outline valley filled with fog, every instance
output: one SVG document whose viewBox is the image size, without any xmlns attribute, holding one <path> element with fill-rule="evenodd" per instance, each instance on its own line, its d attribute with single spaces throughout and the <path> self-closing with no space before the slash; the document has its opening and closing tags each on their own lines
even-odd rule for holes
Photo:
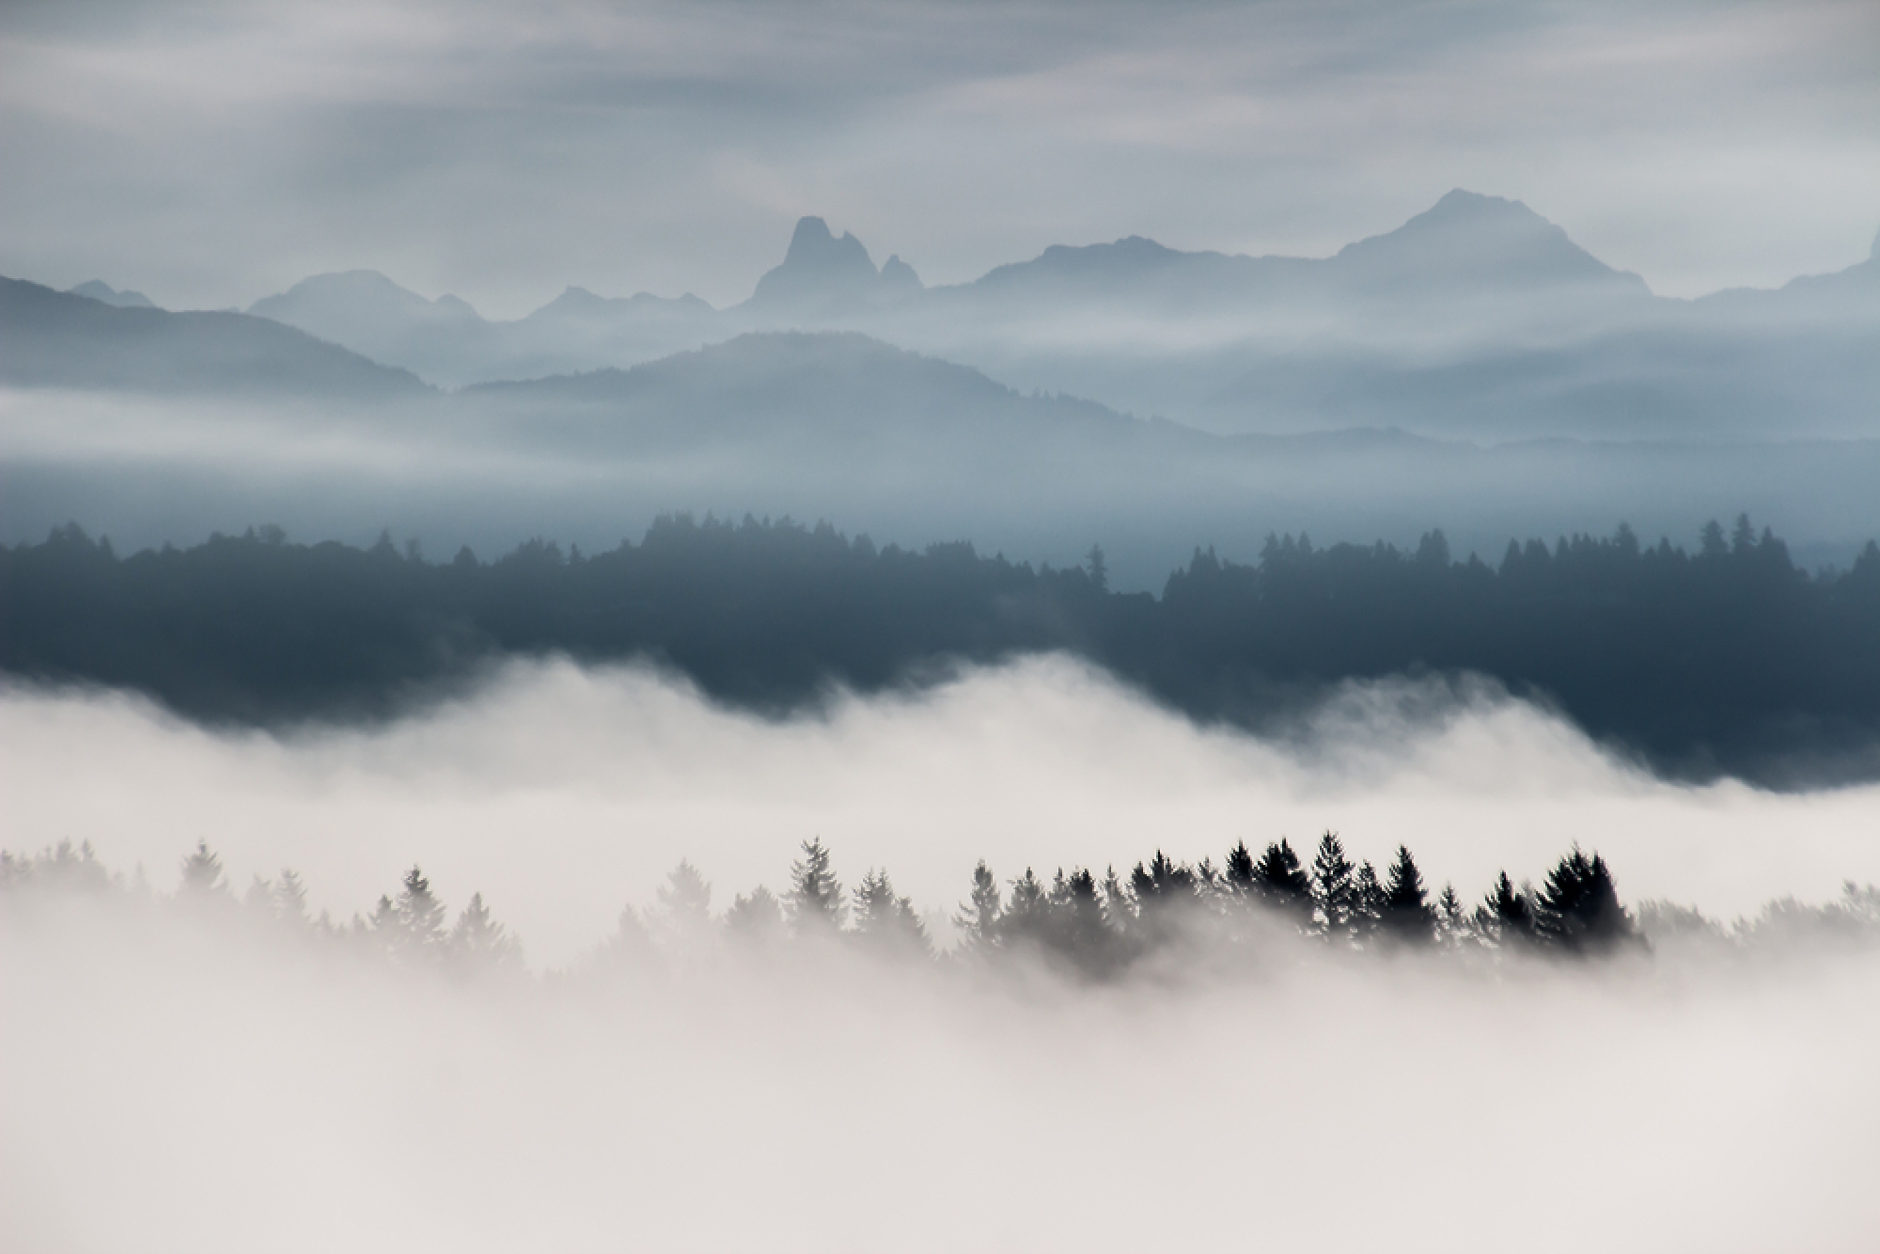
<svg viewBox="0 0 1880 1254">
<path fill-rule="evenodd" d="M 1870 1252 L 1880 1159 L 1880 482 L 1880 10 L 1843 0 L 1495 5 L 1441 1 L 961 5 L 942 0 L 494 4 L 121 1 L 0 7 L 0 1248 L 10 1253 L 1260 1250 Z"/>
</svg>

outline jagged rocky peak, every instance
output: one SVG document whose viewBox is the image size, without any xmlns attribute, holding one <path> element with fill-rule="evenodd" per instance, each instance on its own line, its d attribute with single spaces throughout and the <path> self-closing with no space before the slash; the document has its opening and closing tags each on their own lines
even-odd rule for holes
<svg viewBox="0 0 1880 1254">
<path fill-rule="evenodd" d="M 921 289 L 921 283 L 912 268 L 895 256 L 878 271 L 862 242 L 847 231 L 837 238 L 821 217 L 809 216 L 798 221 L 783 263 L 761 277 L 752 299 L 756 305 L 828 306 Z"/>
<path fill-rule="evenodd" d="M 835 237 L 821 217 L 809 216 L 798 220 L 784 262 L 784 266 L 811 269 L 830 273 L 877 274 L 876 269 L 864 246 L 852 233 L 846 232 L 839 238 Z"/>
</svg>

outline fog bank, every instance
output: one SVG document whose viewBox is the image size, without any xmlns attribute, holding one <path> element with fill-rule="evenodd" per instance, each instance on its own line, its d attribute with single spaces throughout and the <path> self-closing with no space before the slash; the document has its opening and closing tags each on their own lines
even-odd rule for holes
<svg viewBox="0 0 1880 1254">
<path fill-rule="evenodd" d="M 1789 893 L 1813 902 L 1835 897 L 1843 880 L 1880 880 L 1880 846 L 1872 838 L 1880 787 L 1778 796 L 1728 782 L 1697 788 L 1662 783 L 1603 752 L 1563 722 L 1485 686 L 1402 683 L 1351 686 L 1280 742 L 1190 725 L 1069 659 L 1045 658 L 965 674 L 925 695 L 832 699 L 822 715 L 773 722 L 711 706 L 679 683 L 641 668 L 585 670 L 563 661 L 508 666 L 475 695 L 373 730 L 309 730 L 285 736 L 205 732 L 125 696 L 56 694 L 13 686 L 0 701 L 0 778 L 11 850 L 89 839 L 109 866 L 142 865 L 159 891 L 174 886 L 178 859 L 202 838 L 221 854 L 234 889 L 290 866 L 306 879 L 313 905 L 343 922 L 391 890 L 415 861 L 454 909 L 479 891 L 539 967 L 563 964 L 610 932 L 623 904 L 643 903 L 682 856 L 703 870 L 720 908 L 761 882 L 779 890 L 801 841 L 820 835 L 847 884 L 882 866 L 922 911 L 949 911 L 966 896 L 972 863 L 983 856 L 1003 881 L 1031 867 L 1130 865 L 1158 848 L 1189 861 L 1285 837 L 1304 850 L 1327 828 L 1340 832 L 1353 857 L 1384 863 L 1400 842 L 1414 850 L 1434 890 L 1447 880 L 1473 902 L 1500 871 L 1535 880 L 1575 841 L 1607 856 L 1626 902 L 1667 896 L 1726 919 Z"/>
<path fill-rule="evenodd" d="M 1 918 L 0 1238 L 18 1249 L 363 1250 L 872 1250 L 1198 1248 L 1260 1240 L 1280 1248 L 1450 1250 L 1507 1239 L 1533 1250 L 1863 1250 L 1870 1235 L 1871 1132 L 1880 1104 L 1870 1053 L 1880 981 L 1873 953 L 1733 976 L 1578 967 L 1501 980 L 1455 978 L 1408 963 L 1391 970 L 1330 967 L 1246 984 L 1165 992 L 987 988 L 900 977 L 821 982 L 812 968 L 680 988 L 648 982 L 487 990 L 215 943 L 223 934 L 137 927 L 80 909 L 33 919 Z"/>
</svg>

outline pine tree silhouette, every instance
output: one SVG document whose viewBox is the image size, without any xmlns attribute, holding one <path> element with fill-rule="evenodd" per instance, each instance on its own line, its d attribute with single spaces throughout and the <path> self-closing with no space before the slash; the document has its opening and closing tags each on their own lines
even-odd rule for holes
<svg viewBox="0 0 1880 1254">
<path fill-rule="evenodd" d="M 465 974 L 480 975 L 521 966 L 520 944 L 499 922 L 495 921 L 479 893 L 474 894 L 449 934 L 446 943 L 452 966 Z"/>
<path fill-rule="evenodd" d="M 861 881 L 854 895 L 855 925 L 851 936 L 865 949 L 880 955 L 900 958 L 931 956 L 931 946 L 924 926 L 908 897 L 897 896 L 885 870 L 871 870 Z"/>
<path fill-rule="evenodd" d="M 223 869 L 219 856 L 212 852 L 204 841 L 199 840 L 196 850 L 182 861 L 179 894 L 185 897 L 200 898 L 226 892 Z"/>
<path fill-rule="evenodd" d="M 954 923 L 960 934 L 962 951 L 973 956 L 985 956 L 998 947 L 1002 909 L 1001 894 L 993 874 L 982 858 L 974 868 L 970 896 L 954 916 Z"/>
<path fill-rule="evenodd" d="M 1535 932 L 1546 944 L 1560 951 L 1582 955 L 1607 954 L 1640 941 L 1635 924 L 1620 903 L 1610 871 L 1602 857 L 1596 854 L 1589 858 L 1576 846 L 1550 873 L 1535 910 Z"/>
<path fill-rule="evenodd" d="M 792 888 L 787 901 L 789 919 L 795 934 L 800 938 L 832 934 L 842 929 L 847 913 L 844 891 L 831 866 L 831 854 L 818 837 L 803 843 L 803 858 L 791 865 Z"/>
<path fill-rule="evenodd" d="M 1427 901 L 1427 892 L 1421 875 L 1407 846 L 1400 845 L 1383 890 L 1379 919 L 1384 930 L 1395 939 L 1403 943 L 1425 944 L 1434 939 L 1435 917 Z"/>
<path fill-rule="evenodd" d="M 1503 871 L 1481 906 L 1477 908 L 1474 918 L 1477 929 L 1502 946 L 1527 944 L 1536 940 L 1535 919 L 1528 894 L 1516 889 L 1507 873 Z"/>
<path fill-rule="evenodd" d="M 1335 833 L 1328 831 L 1323 834 L 1316 853 L 1312 872 L 1314 908 L 1322 931 L 1326 936 L 1336 938 L 1351 935 L 1356 904 L 1355 868 L 1346 856 L 1341 843 Z"/>
<path fill-rule="evenodd" d="M 1288 841 L 1283 839 L 1268 845 L 1254 871 L 1255 885 L 1261 897 L 1267 904 L 1299 914 L 1309 921 L 1314 906 L 1312 878 L 1305 872 Z"/>
</svg>

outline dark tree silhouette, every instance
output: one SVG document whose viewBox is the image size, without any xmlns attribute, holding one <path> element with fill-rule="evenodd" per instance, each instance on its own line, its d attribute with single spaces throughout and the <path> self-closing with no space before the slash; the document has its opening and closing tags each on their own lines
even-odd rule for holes
<svg viewBox="0 0 1880 1254">
<path fill-rule="evenodd" d="M 791 866 L 792 887 L 787 902 L 789 918 L 795 934 L 801 938 L 833 934 L 842 928 L 847 914 L 844 890 L 832 869 L 830 853 L 818 837 L 803 843 L 803 857 Z"/>
<path fill-rule="evenodd" d="M 1222 877 L 1226 891 L 1243 900 L 1251 898 L 1256 891 L 1255 882 L 1255 861 L 1243 839 L 1227 852 L 1224 860 Z"/>
<path fill-rule="evenodd" d="M 1353 877 L 1351 926 L 1355 934 L 1364 940 L 1374 936 L 1384 916 L 1386 904 L 1386 890 L 1370 861 L 1366 860 L 1359 865 Z"/>
<path fill-rule="evenodd" d="M 1159 848 L 1146 867 L 1140 861 L 1133 869 L 1128 880 L 1128 894 L 1134 905 L 1134 917 L 1128 923 L 1127 934 L 1138 948 L 1157 949 L 1176 939 L 1192 917 L 1198 902 L 1199 883 L 1192 867 L 1170 858 Z"/>
<path fill-rule="evenodd" d="M 1380 923 L 1386 933 L 1399 942 L 1419 944 L 1427 943 L 1434 938 L 1435 916 L 1427 901 L 1427 892 L 1421 875 L 1407 846 L 1400 845 L 1384 886 L 1378 914 Z"/>
<path fill-rule="evenodd" d="M 1254 869 L 1254 884 L 1261 898 L 1266 904 L 1298 914 L 1309 922 L 1314 906 L 1313 883 L 1286 839 L 1282 838 L 1279 842 L 1269 844 Z"/>
<path fill-rule="evenodd" d="M 999 934 L 1002 939 L 1014 945 L 1042 946 L 1049 942 L 1050 914 L 1047 889 L 1029 866 L 1023 874 L 1011 882 L 1007 904 L 999 923 Z"/>
<path fill-rule="evenodd" d="M 1535 916 L 1527 893 L 1516 889 L 1507 873 L 1502 871 L 1494 887 L 1474 914 L 1476 929 L 1493 942 L 1504 945 L 1532 943 L 1536 938 Z"/>
<path fill-rule="evenodd" d="M 1604 954 L 1640 941 L 1633 921 L 1620 902 L 1609 868 L 1598 854 L 1588 857 L 1576 847 L 1551 870 L 1534 911 L 1536 934 L 1550 946 L 1575 954 Z"/>
<path fill-rule="evenodd" d="M 1067 874 L 1060 870 L 1047 897 L 1049 916 L 1048 942 L 1053 952 L 1075 970 L 1087 976 L 1103 976 L 1115 970 L 1124 959 L 1120 938 L 1113 926 L 1094 875 L 1087 869 L 1079 868 Z"/>
<path fill-rule="evenodd" d="M 1342 844 L 1334 832 L 1326 831 L 1317 848 L 1312 872 L 1314 908 L 1322 931 L 1328 937 L 1340 938 L 1352 935 L 1357 905 L 1356 869 L 1346 856 Z"/>
</svg>

